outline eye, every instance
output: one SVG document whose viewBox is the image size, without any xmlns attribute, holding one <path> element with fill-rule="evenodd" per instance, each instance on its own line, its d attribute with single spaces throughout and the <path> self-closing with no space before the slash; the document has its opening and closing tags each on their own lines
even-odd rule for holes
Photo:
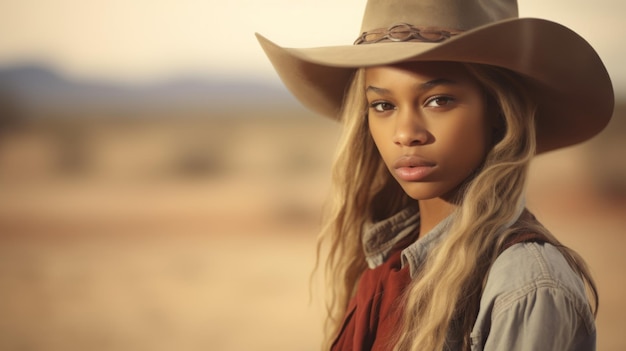
<svg viewBox="0 0 626 351">
<path fill-rule="evenodd" d="M 435 96 L 426 101 L 425 107 L 445 107 L 451 105 L 451 103 L 455 101 L 455 99 L 449 96 Z"/>
<path fill-rule="evenodd" d="M 370 104 L 370 108 L 374 109 L 377 112 L 383 112 L 391 110 L 395 110 L 396 106 L 388 102 L 382 101 L 376 101 Z"/>
</svg>

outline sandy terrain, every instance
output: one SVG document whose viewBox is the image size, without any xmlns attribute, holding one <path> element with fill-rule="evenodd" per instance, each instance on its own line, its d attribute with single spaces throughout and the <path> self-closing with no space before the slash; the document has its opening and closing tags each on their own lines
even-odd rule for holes
<svg viewBox="0 0 626 351">
<path fill-rule="evenodd" d="M 0 350 L 58 351 L 87 350 L 127 351 L 145 350 L 317 350 L 320 338 L 321 304 L 318 298 L 309 299 L 309 277 L 314 261 L 317 219 L 326 188 L 328 161 L 335 134 L 331 127 L 316 125 L 305 130 L 287 129 L 269 133 L 257 124 L 244 133 L 249 144 L 241 149 L 249 166 L 227 176 L 186 179 L 159 178 L 140 181 L 120 177 L 41 180 L 24 180 L 14 174 L 0 179 L 0 316 Z M 592 193 L 587 174 L 580 170 L 581 151 L 571 150 L 540 157 L 532 170 L 527 203 L 540 219 L 568 245 L 579 251 L 587 260 L 597 280 L 602 299 L 598 318 L 599 350 L 614 351 L 626 349 L 626 304 L 623 299 L 626 294 L 626 254 L 626 206 L 619 202 L 608 202 Z M 287 170 L 253 163 L 275 164 L 271 156 L 297 142 L 302 145 L 331 144 L 326 148 L 315 148 L 319 162 L 314 169 L 297 163 Z M 309 154 L 306 147 L 297 155 Z M 265 134 L 266 140 L 253 139 Z"/>
</svg>

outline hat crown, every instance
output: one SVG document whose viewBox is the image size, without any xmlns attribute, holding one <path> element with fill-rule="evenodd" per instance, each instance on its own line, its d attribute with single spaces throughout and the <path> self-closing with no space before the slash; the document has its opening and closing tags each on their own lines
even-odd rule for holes
<svg viewBox="0 0 626 351">
<path fill-rule="evenodd" d="M 516 0 L 369 0 L 366 6 L 361 28 L 361 32 L 367 32 L 375 29 L 386 28 L 399 23 L 407 23 L 415 26 L 447 28 L 464 31 L 497 21 L 518 17 L 518 8 Z"/>
</svg>

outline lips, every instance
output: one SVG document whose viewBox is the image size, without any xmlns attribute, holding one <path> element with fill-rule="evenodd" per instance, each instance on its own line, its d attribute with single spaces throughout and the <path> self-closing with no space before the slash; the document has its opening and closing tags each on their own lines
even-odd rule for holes
<svg viewBox="0 0 626 351">
<path fill-rule="evenodd" d="M 407 181 L 421 181 L 431 174 L 437 164 L 421 157 L 413 155 L 404 155 L 396 160 L 393 164 L 393 169 L 396 175 L 400 180 Z"/>
</svg>

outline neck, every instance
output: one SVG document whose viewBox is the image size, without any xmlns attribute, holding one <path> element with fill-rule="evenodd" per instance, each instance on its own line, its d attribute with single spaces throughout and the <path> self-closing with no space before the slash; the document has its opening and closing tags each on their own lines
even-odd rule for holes
<svg viewBox="0 0 626 351">
<path fill-rule="evenodd" d="M 439 223 L 453 212 L 457 206 L 440 198 L 432 198 L 434 199 L 422 200 L 419 201 L 420 225 L 419 238 L 426 234 L 431 230 Z"/>
</svg>

